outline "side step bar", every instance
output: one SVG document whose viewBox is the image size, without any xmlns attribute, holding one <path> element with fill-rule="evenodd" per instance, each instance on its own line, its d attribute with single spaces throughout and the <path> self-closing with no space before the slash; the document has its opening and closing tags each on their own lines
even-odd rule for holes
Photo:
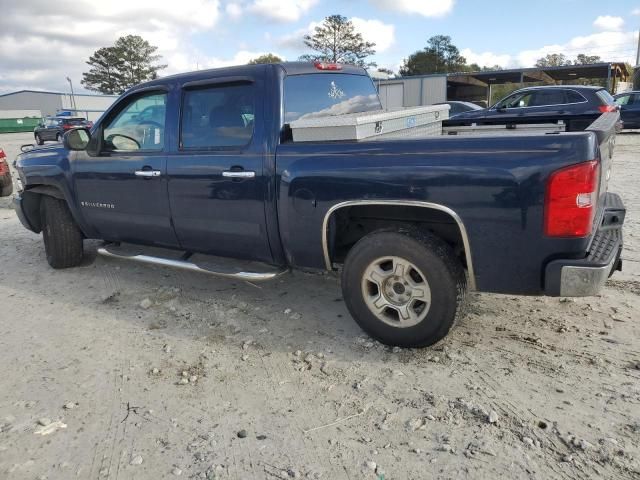
<svg viewBox="0 0 640 480">
<path fill-rule="evenodd" d="M 153 256 L 129 251 L 116 246 L 108 245 L 98 248 L 97 253 L 106 257 L 122 259 L 134 261 L 140 263 L 171 267 L 180 269 L 209 274 L 221 277 L 254 282 L 265 281 L 271 280 L 287 272 L 287 269 L 264 265 L 273 269 L 261 272 L 244 271 L 232 265 L 215 265 L 215 262 L 204 262 L 200 265 L 194 262 L 190 262 L 185 259 L 174 259 L 157 256 Z M 222 259 L 222 263 L 229 264 L 230 260 L 226 259 Z M 188 258 L 192 255 L 186 254 L 181 258 Z M 211 257 L 210 258 L 215 259 L 218 257 Z"/>
</svg>

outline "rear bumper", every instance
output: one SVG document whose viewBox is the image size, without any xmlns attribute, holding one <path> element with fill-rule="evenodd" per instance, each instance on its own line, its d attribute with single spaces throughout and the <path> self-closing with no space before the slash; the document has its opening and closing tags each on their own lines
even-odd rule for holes
<svg viewBox="0 0 640 480">
<path fill-rule="evenodd" d="M 551 296 L 580 297 L 597 295 L 611 274 L 622 269 L 622 261 L 621 257 L 623 245 L 622 226 L 624 221 L 625 210 L 619 195 L 608 193 L 603 223 L 595 234 L 588 253 L 584 259 L 561 259 L 550 262 L 547 266 L 545 272 L 545 294 Z"/>
<path fill-rule="evenodd" d="M 14 196 L 13 201 L 13 207 L 19 219 L 25 228 L 35 233 L 39 233 L 39 230 L 35 228 L 29 221 L 28 217 L 25 213 L 24 209 L 22 196 L 19 193 Z"/>
</svg>

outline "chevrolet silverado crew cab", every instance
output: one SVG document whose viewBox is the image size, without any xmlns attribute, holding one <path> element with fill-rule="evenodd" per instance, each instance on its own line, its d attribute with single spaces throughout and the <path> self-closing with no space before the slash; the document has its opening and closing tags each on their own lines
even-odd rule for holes
<svg viewBox="0 0 640 480">
<path fill-rule="evenodd" d="M 430 345 L 445 337 L 461 313 L 466 290 L 511 294 L 563 296 L 596 295 L 610 274 L 621 266 L 623 207 L 620 197 L 607 191 L 618 111 L 605 113 L 583 132 L 545 133 L 509 130 L 509 135 L 438 135 L 426 137 L 329 141 L 293 141 L 292 128 L 296 121 L 382 110 L 375 87 L 365 70 L 347 65 L 300 63 L 232 67 L 171 76 L 144 83 L 125 92 L 91 129 L 75 129 L 66 133 L 62 144 L 22 152 L 16 163 L 23 189 L 14 199 L 16 213 L 26 228 L 43 235 L 47 261 L 54 269 L 78 266 L 83 256 L 83 239 L 103 239 L 99 254 L 255 281 L 265 280 L 291 269 L 340 271 L 345 305 L 365 332 L 386 344 L 409 347 Z"/>
</svg>

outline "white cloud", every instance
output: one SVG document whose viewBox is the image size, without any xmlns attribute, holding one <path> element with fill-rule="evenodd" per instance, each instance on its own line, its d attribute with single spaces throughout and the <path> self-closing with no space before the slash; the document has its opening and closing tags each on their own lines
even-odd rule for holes
<svg viewBox="0 0 640 480">
<path fill-rule="evenodd" d="M 624 18 L 616 16 L 605 15 L 603 16 L 598 16 L 593 23 L 594 27 L 600 30 L 605 31 L 617 31 L 621 30 L 624 25 Z"/>
<path fill-rule="evenodd" d="M 73 81 L 76 88 L 80 89 L 81 73 L 87 69 L 85 62 L 96 49 L 111 44 L 121 35 L 132 34 L 140 35 L 159 48 L 158 52 L 170 66 L 162 75 L 195 68 L 194 55 L 187 46 L 188 34 L 209 29 L 216 25 L 220 14 L 220 0 L 193 0 L 179 4 L 154 0 L 111 0 L 107 2 L 95 2 L 91 0 L 59 0 L 55 2 L 38 2 L 37 22 L 33 16 L 34 5 L 29 2 L 13 2 L 10 7 L 4 7 L 0 19 L 0 66 L 0 90 L 7 91 L 22 88 L 65 90 L 69 87 L 64 77 L 69 76 Z"/>
<path fill-rule="evenodd" d="M 321 22 L 311 22 L 306 28 L 302 28 L 294 31 L 279 38 L 276 43 L 281 48 L 299 51 L 302 49 L 306 48 L 303 41 L 303 37 L 308 34 L 313 34 L 316 27 L 321 25 Z"/>
<path fill-rule="evenodd" d="M 243 12 L 242 6 L 238 3 L 230 3 L 225 6 L 225 11 L 229 17 L 235 20 L 240 18 L 242 16 Z"/>
<path fill-rule="evenodd" d="M 640 15 L 640 8 L 637 8 L 635 9 L 630 13 L 633 15 Z"/>
<path fill-rule="evenodd" d="M 361 34 L 364 40 L 375 43 L 375 50 L 380 53 L 389 49 L 395 41 L 395 26 L 391 24 L 386 24 L 379 20 L 374 19 L 369 20 L 353 17 L 351 19 L 357 32 Z"/>
<path fill-rule="evenodd" d="M 516 54 L 506 54 L 495 52 L 476 52 L 469 48 L 462 49 L 461 54 L 466 58 L 468 63 L 476 63 L 482 66 L 488 66 L 499 65 L 504 68 L 533 67 L 538 59 L 543 58 L 548 54 L 561 53 L 572 61 L 579 54 L 585 54 L 591 56 L 600 56 L 603 62 L 628 62 L 633 64 L 635 60 L 635 49 L 637 44 L 638 32 L 622 32 L 610 31 L 575 37 L 565 43 L 545 45 L 539 48 L 522 51 Z"/>
<path fill-rule="evenodd" d="M 537 59 L 553 53 L 564 53 L 568 58 L 573 58 L 579 54 L 583 53 L 591 56 L 595 55 L 601 57 L 603 62 L 634 62 L 635 54 L 635 48 L 638 36 L 637 32 L 601 32 L 589 35 L 575 37 L 568 42 L 561 44 L 549 45 L 536 49 L 523 51 L 518 54 L 513 63 L 517 66 L 533 66 Z"/>
<path fill-rule="evenodd" d="M 200 68 L 219 68 L 232 66 L 246 64 L 257 57 L 271 53 L 285 60 L 284 56 L 274 52 L 258 51 L 240 50 L 233 57 L 229 58 L 212 57 L 204 58 L 202 64 L 200 64 Z"/>
<path fill-rule="evenodd" d="M 251 12 L 277 22 L 293 22 L 297 21 L 309 11 L 314 6 L 318 3 L 318 0 L 256 0 L 248 7 Z"/>
<path fill-rule="evenodd" d="M 513 60 L 510 54 L 498 54 L 491 52 L 475 52 L 468 48 L 461 50 L 462 57 L 463 55 L 469 64 L 475 63 L 482 67 L 485 66 L 490 66 L 498 65 L 504 68 L 509 66 Z"/>
<path fill-rule="evenodd" d="M 373 5 L 382 9 L 404 13 L 413 14 L 419 14 L 428 17 L 441 17 L 446 15 L 452 11 L 456 0 L 369 0 Z"/>
</svg>

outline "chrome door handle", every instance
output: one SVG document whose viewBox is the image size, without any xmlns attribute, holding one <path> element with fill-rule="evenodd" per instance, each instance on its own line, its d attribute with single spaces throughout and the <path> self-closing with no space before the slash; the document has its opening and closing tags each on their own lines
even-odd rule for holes
<svg viewBox="0 0 640 480">
<path fill-rule="evenodd" d="M 157 170 L 135 170 L 135 175 L 139 177 L 147 177 L 145 178 L 158 177 L 162 175 L 161 171 Z"/>
<path fill-rule="evenodd" d="M 232 178 L 254 178 L 256 174 L 255 173 L 254 171 L 231 171 L 227 170 L 229 171 L 223 171 L 222 174 L 223 177 Z"/>
</svg>

